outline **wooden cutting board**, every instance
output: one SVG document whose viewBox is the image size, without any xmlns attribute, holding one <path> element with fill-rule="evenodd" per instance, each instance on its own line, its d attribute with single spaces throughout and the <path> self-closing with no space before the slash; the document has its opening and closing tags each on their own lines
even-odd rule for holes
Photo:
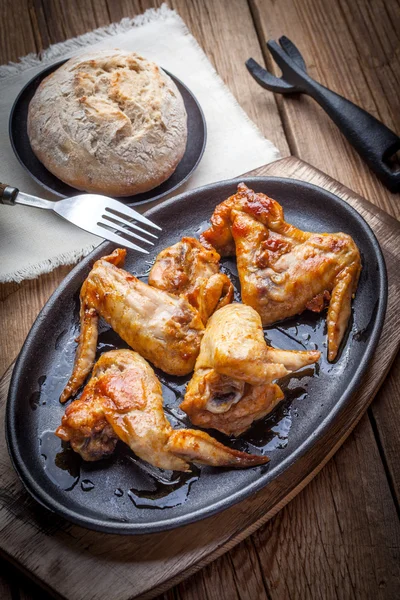
<svg viewBox="0 0 400 600">
<path fill-rule="evenodd" d="M 0 552 L 46 589 L 56 596 L 70 600 L 124 600 L 140 598 L 152 598 L 190 575 L 233 547 L 272 517 L 300 491 L 306 486 L 337 450 L 358 422 L 375 395 L 387 373 L 400 345 L 399 309 L 400 305 L 400 223 L 383 211 L 328 176 L 296 158 L 288 157 L 247 174 L 287 177 L 311 182 L 336 194 L 353 206 L 372 227 L 380 243 L 386 260 L 389 282 L 388 309 L 381 338 L 370 367 L 360 388 L 328 433 L 313 446 L 310 451 L 267 487 L 241 503 L 217 515 L 180 529 L 152 535 L 131 537 L 98 533 L 75 526 L 54 515 L 35 502 L 24 489 L 10 463 L 3 432 L 0 438 Z M 12 365 L 0 382 L 0 419 L 4 420 L 7 392 L 12 371 Z"/>
</svg>

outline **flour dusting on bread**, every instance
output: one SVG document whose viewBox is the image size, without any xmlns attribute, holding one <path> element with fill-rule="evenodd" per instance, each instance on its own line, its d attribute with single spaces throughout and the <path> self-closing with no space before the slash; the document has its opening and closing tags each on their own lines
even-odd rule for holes
<svg viewBox="0 0 400 600">
<path fill-rule="evenodd" d="M 159 185 L 171 176 L 184 154 L 187 140 L 187 117 L 182 96 L 172 79 L 155 64 L 135 53 L 115 50 L 97 52 L 73 58 L 43 80 L 30 103 L 28 117 L 28 134 L 33 151 L 46 168 L 63 181 L 76 188 L 82 190 L 116 196 L 125 196 L 145 192 Z"/>
</svg>

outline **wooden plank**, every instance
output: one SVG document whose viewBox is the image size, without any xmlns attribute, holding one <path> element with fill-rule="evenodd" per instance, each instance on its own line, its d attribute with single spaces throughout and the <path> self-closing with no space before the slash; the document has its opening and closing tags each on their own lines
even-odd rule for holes
<svg viewBox="0 0 400 600">
<path fill-rule="evenodd" d="M 308 487 L 273 520 L 253 536 L 263 570 L 268 578 L 271 599 L 288 598 L 321 598 L 321 589 L 325 599 L 341 598 L 383 599 L 395 598 L 400 588 L 400 575 L 398 550 L 400 541 L 395 507 L 386 500 L 390 494 L 386 478 L 374 440 L 372 429 L 368 418 L 364 417 L 357 428 L 334 457 Z M 388 536 L 383 533 L 382 522 Z M 369 451 L 365 452 L 366 443 Z"/>
<path fill-rule="evenodd" d="M 96 0 L 96 2 L 91 2 L 91 0 L 68 0 L 58 1 L 34 0 L 35 12 L 42 15 L 43 19 L 41 20 L 40 29 L 43 33 L 43 37 L 47 40 L 47 46 L 82 34 L 110 23 L 110 17 L 105 0 Z"/>
<path fill-rule="evenodd" d="M 254 544 L 253 538 L 249 537 L 240 544 L 232 549 L 229 553 L 230 560 L 235 579 L 235 584 L 240 598 L 256 598 L 259 600 L 269 600 L 270 596 L 264 580 L 262 567 L 260 561 L 259 554 Z M 215 566 L 218 570 L 218 565 Z"/>
<path fill-rule="evenodd" d="M 378 349 L 360 388 L 324 437 L 316 442 L 311 450 L 264 490 L 219 515 L 170 533 L 136 537 L 113 536 L 87 531 L 67 523 L 41 509 L 23 490 L 5 457 L 4 441 L 0 449 L 1 467 L 0 480 L 8 500 L 0 513 L 0 548 L 45 584 L 63 596 L 76 600 L 86 598 L 127 600 L 136 597 L 149 598 L 218 557 L 267 522 L 311 480 L 338 448 L 361 417 L 383 379 L 400 342 L 400 331 L 393 325 L 397 322 L 400 248 L 395 242 L 400 226 L 396 221 L 375 208 L 359 197 L 321 173 L 294 158 L 288 158 L 259 169 L 257 174 L 288 175 L 309 180 L 334 191 L 355 206 L 372 225 L 383 247 L 389 272 L 389 309 Z M 333 583 L 341 576 L 340 566 L 345 563 L 348 569 L 343 575 L 350 589 L 354 577 L 361 594 L 364 568 L 372 569 L 369 584 L 370 597 L 378 594 L 379 583 L 384 575 L 389 589 L 395 589 L 399 546 L 399 524 L 394 520 L 395 508 L 385 483 L 385 476 L 371 433 L 357 445 L 359 457 L 348 470 L 346 457 L 337 468 L 340 472 L 333 481 L 325 482 L 319 497 L 311 496 L 311 506 L 319 506 L 321 523 L 326 522 L 326 536 L 331 529 L 328 497 L 332 495 L 339 521 L 339 529 L 350 527 L 347 547 L 336 546 L 327 563 L 333 568 Z M 287 539 L 296 573 L 304 579 L 303 559 L 318 560 L 325 547 L 319 542 L 325 538 L 316 534 L 321 524 L 313 520 L 310 506 L 302 507 L 290 516 L 297 529 Z M 224 577 L 232 583 L 227 588 L 235 595 L 239 589 L 233 571 L 228 568 Z M 207 575 L 207 583 L 213 580 L 215 565 Z M 357 516 L 358 502 L 365 505 L 361 516 Z M 378 547 L 379 558 L 372 558 L 373 547 Z M 368 551 L 363 548 L 368 535 L 371 542 Z M 305 535 L 312 524 L 314 528 L 314 536 Z M 268 572 L 263 565 L 264 583 L 268 580 Z M 351 510 L 345 508 L 349 497 Z M 89 583 L 87 572 L 93 573 Z M 219 589 L 222 598 L 226 590 Z M 6 383 L 4 379 L 2 397 Z M 258 557 L 261 551 L 257 546 Z"/>
<path fill-rule="evenodd" d="M 37 315 L 49 297 L 72 267 L 64 266 L 56 269 L 51 273 L 34 280 L 26 280 L 19 284 L 12 283 L 0 285 L 0 328 L 2 332 L 2 341 L 0 353 L 0 374 L 3 374 L 6 369 L 18 353 L 27 334 Z"/>
<path fill-rule="evenodd" d="M 21 571 L 17 569 L 5 560 L 0 559 L 0 596 L 1 600 L 50 600 L 55 597 L 49 595 L 41 588 L 33 583 L 32 580 L 22 574 Z"/>
<path fill-rule="evenodd" d="M 399 514 L 400 515 L 400 462 L 399 458 L 400 436 L 399 402 L 400 394 L 400 354 L 398 354 L 389 374 L 385 381 L 379 394 L 376 400 L 371 406 L 369 413 L 377 438 L 378 443 L 387 472 L 392 493 L 396 503 Z"/>
<path fill-rule="evenodd" d="M 0 21 L 3 25 L 0 29 L 0 40 L 1 64 L 11 61 L 15 61 L 29 53 L 37 51 L 34 32 L 31 20 L 31 13 L 28 0 L 18 0 L 18 10 L 16 10 L 16 3 L 12 0 L 3 0 L 0 4 Z"/>
<path fill-rule="evenodd" d="M 264 586 L 262 574 L 257 553 L 251 538 L 251 536 L 229 552 L 219 558 L 190 578 L 184 581 L 174 588 L 179 598 L 183 600 L 232 600 L 247 599 L 268 600 L 268 596 Z"/>
</svg>

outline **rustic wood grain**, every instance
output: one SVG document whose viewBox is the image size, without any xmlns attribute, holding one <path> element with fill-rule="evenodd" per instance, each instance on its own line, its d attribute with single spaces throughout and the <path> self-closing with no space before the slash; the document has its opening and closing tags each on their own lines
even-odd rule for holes
<svg viewBox="0 0 400 600">
<path fill-rule="evenodd" d="M 400 228 L 399 223 L 352 192 L 313 168 L 291 157 L 259 169 L 254 174 L 284 175 L 311 181 L 333 191 L 354 206 L 371 224 L 382 246 L 389 274 L 389 294 L 388 311 L 381 339 L 373 361 L 358 391 L 327 433 L 307 453 L 265 489 L 219 515 L 174 531 L 146 536 L 133 537 L 109 535 L 88 531 L 68 523 L 42 509 L 22 488 L 5 455 L 4 440 L 0 442 L 2 492 L 4 497 L 0 514 L 0 549 L 49 588 L 72 600 L 78 600 L 82 597 L 112 600 L 152 597 L 229 550 L 272 517 L 308 483 L 336 451 L 361 417 L 384 378 L 400 343 L 400 331 L 393 326 L 397 319 L 400 248 L 396 243 Z M 333 548 L 338 554 L 329 556 L 324 545 L 317 545 L 319 555 L 323 553 L 324 559 L 317 570 L 318 580 L 332 584 L 331 568 L 333 563 L 333 585 L 343 577 L 341 570 L 346 564 L 345 583 L 360 596 L 366 591 L 371 598 L 381 595 L 379 585 L 383 577 L 390 594 L 399 586 L 399 564 L 400 530 L 385 474 L 374 440 L 370 424 L 367 419 L 367 455 L 364 450 L 365 435 L 362 428 L 356 435 L 357 453 L 353 469 L 346 470 L 347 457 L 343 456 L 318 499 L 311 495 L 311 503 L 289 520 L 295 529 L 285 537 L 278 536 L 283 549 L 262 542 L 254 545 L 256 553 L 246 557 L 250 561 L 257 556 L 265 578 L 264 582 L 269 582 L 267 566 L 263 567 L 263 555 L 270 550 L 280 566 L 287 565 L 288 549 L 298 561 L 289 563 L 297 569 L 305 567 L 304 561 L 309 559 L 309 548 L 325 536 L 337 533 L 339 542 L 334 543 Z M 232 598 L 238 593 L 239 580 L 242 594 L 246 583 L 233 565 L 230 555 L 201 575 L 207 597 L 223 597 L 228 588 Z M 317 583 L 302 577 L 298 589 L 313 589 L 317 598 Z M 2 412 L 9 374 L 1 383 L 0 395 Z M 322 523 L 317 520 L 316 505 L 324 508 L 321 515 Z M 314 562 L 310 562 L 305 572 L 312 574 Z M 218 569 L 223 571 L 223 577 L 214 580 Z M 325 513 L 326 507 L 333 508 L 336 516 L 332 521 L 332 510 Z M 218 594 L 209 596 L 208 584 Z M 228 582 L 226 587 L 216 583 L 222 580 Z M 370 574 L 366 585 L 364 569 Z M 104 556 L 108 561 L 108 568 L 104 570 Z M 94 574 L 88 583 L 87 572 Z M 286 585 L 296 585 L 295 578 Z M 349 530 L 343 535 L 344 523 Z M 351 510 L 346 506 L 350 497 Z"/>
<path fill-rule="evenodd" d="M 389 374 L 384 383 L 378 397 L 369 410 L 371 421 L 373 426 L 386 470 L 392 494 L 395 500 L 399 516 L 400 518 L 400 466 L 399 451 L 400 429 L 399 409 L 400 387 L 400 354 L 398 354 Z"/>
<path fill-rule="evenodd" d="M 390 126 L 398 129 L 398 30 L 398 2 L 337 0 L 333 3 L 321 0 L 293 1 L 260 0 L 251 4 L 253 18 L 256 11 L 264 15 L 274 29 L 270 37 L 286 34 L 298 43 L 314 76 L 373 112 Z M 364 167 L 312 100 L 290 119 L 282 106 L 287 102 L 303 102 L 301 98 L 278 99 L 279 115 L 272 95 L 258 88 L 241 66 L 249 55 L 262 62 L 259 46 L 249 20 L 249 11 L 245 2 L 226 2 L 222 0 L 181 2 L 173 2 L 238 100 L 266 135 L 280 148 L 283 155 L 287 154 L 286 134 L 292 152 L 308 160 L 364 194 L 379 206 L 391 209 L 396 202 Z M 229 584 L 218 588 L 222 598 L 240 597 L 263 598 L 259 593 L 261 580 L 269 598 L 290 597 L 286 587 L 282 587 L 278 582 L 287 582 L 291 590 L 305 590 L 305 597 L 343 598 L 343 591 L 350 590 L 352 581 L 367 570 L 359 546 L 363 537 L 356 538 L 351 551 L 361 559 L 352 565 L 356 573 L 343 567 L 344 546 L 340 540 L 333 546 L 330 542 L 330 527 L 318 528 L 318 522 L 328 523 L 332 504 L 319 502 L 327 493 L 335 457 L 305 491 L 266 526 L 268 532 L 262 542 L 265 552 L 254 551 L 261 568 L 246 587 L 249 570 L 241 571 L 240 567 L 250 560 L 248 541 L 235 548 L 236 561 L 222 558 L 167 594 L 164 598 L 213 598 L 213 573 L 218 571 L 219 562 L 224 561 L 224 573 L 230 569 Z M 15 60 L 26 53 L 38 51 L 54 43 L 126 16 L 132 16 L 157 3 L 122 0 L 98 1 L 4 0 L 0 4 L 0 17 L 6 26 L 0 29 L 0 62 Z M 69 269 L 63 268 L 44 278 L 17 286 L 0 286 L 0 318 L 12 309 L 12 318 L 6 316 L 5 344 L 0 352 L 0 374 L 15 356 L 38 310 Z M 400 482 L 398 412 L 400 392 L 399 378 L 393 368 L 372 408 L 371 417 L 383 462 L 394 496 Z M 337 456 L 344 455 L 340 466 L 347 473 L 358 472 L 355 445 L 346 443 Z M 312 546 L 308 548 L 307 561 L 303 561 L 297 537 L 307 526 L 315 529 Z M 375 442 L 363 426 L 361 444 L 366 455 L 372 454 L 377 462 Z M 387 528 L 364 520 L 365 532 L 370 531 L 372 545 Z M 346 529 L 351 526 L 355 506 L 350 502 L 348 488 L 343 501 L 352 507 L 345 512 L 342 526 Z M 364 505 L 363 514 L 369 511 L 360 482 L 356 479 L 354 487 Z M 304 507 L 318 506 L 315 518 L 307 521 Z M 343 62 L 352 61 L 351 81 L 344 81 L 347 67 Z M 287 539 L 288 555 L 278 554 L 279 547 Z M 322 563 L 318 556 L 328 547 L 328 560 Z M 384 485 L 383 491 L 385 502 L 390 504 L 390 493 Z M 12 586 L 13 600 L 18 596 L 18 583 Z M 360 82 L 357 60 L 367 84 Z M 365 597 L 375 598 L 375 585 Z M 333 487 L 330 493 L 334 499 L 340 491 Z M 361 597 L 356 588 L 348 597 Z M 21 594 L 28 600 L 29 592 L 25 587 Z M 385 590 L 385 572 L 379 584 Z M 339 40 L 342 48 L 330 47 Z M 327 48 L 319 44 L 329 38 Z M 263 38 L 258 17 L 258 28 Z"/>
<path fill-rule="evenodd" d="M 11 61 L 16 61 L 19 57 L 24 56 L 29 53 L 38 51 L 35 41 L 30 15 L 29 4 L 29 0 L 18 0 L 18 4 L 11 0 L 3 0 L 0 4 L 0 21 L 2 25 L 0 28 L 0 40 L 1 64 Z"/>
<path fill-rule="evenodd" d="M 342 448 L 325 467 L 314 481 L 269 524 L 253 536 L 262 567 L 267 576 L 272 598 L 306 598 L 319 599 L 323 589 L 325 599 L 336 598 L 346 600 L 355 598 L 383 600 L 396 597 L 399 587 L 398 551 L 394 550 L 390 560 L 386 562 L 384 547 L 388 544 L 393 548 L 397 548 L 399 543 L 399 530 L 391 525 L 397 521 L 394 505 L 388 505 L 385 498 L 388 491 L 388 485 L 374 441 L 372 429 L 368 418 L 364 417 Z M 352 459 L 352 469 L 346 468 L 349 455 Z M 386 533 L 376 524 L 387 523 Z M 366 454 L 365 447 L 366 441 L 371 450 Z M 304 518 L 298 520 L 298 514 L 302 514 Z M 316 548 L 311 554 L 310 547 Z"/>
<path fill-rule="evenodd" d="M 26 280 L 20 284 L 12 283 L 0 285 L 0 329 L 2 333 L 2 348 L 0 354 L 0 374 L 3 374 L 6 369 L 18 353 L 25 338 L 37 315 L 49 297 L 72 267 L 64 266 L 54 270 L 52 273 L 44 275 L 35 280 Z"/>
<path fill-rule="evenodd" d="M 45 36 L 47 44 L 43 47 L 77 36 L 94 29 L 109 24 L 111 21 L 107 5 L 105 0 L 97 0 L 93 2 L 89 0 L 68 0 L 64 1 L 34 0 L 35 11 L 42 15 L 41 30 Z"/>
</svg>

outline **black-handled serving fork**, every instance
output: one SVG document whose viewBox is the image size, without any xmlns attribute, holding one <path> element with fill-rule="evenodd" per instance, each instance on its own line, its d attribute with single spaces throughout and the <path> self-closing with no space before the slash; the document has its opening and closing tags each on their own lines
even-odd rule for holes
<svg viewBox="0 0 400 600">
<path fill-rule="evenodd" d="M 400 172 L 396 172 L 390 163 L 390 159 L 400 148 L 400 137 L 373 116 L 358 106 L 312 79 L 308 74 L 304 60 L 299 50 L 286 36 L 279 38 L 279 44 L 275 41 L 271 40 L 267 42 L 267 46 L 272 56 L 282 72 L 282 77 L 277 77 L 262 67 L 251 58 L 246 61 L 246 67 L 254 79 L 263 87 L 271 91 L 284 94 L 297 93 L 306 93 L 316 100 L 331 118 L 362 158 L 390 191 L 400 192 Z"/>
</svg>

